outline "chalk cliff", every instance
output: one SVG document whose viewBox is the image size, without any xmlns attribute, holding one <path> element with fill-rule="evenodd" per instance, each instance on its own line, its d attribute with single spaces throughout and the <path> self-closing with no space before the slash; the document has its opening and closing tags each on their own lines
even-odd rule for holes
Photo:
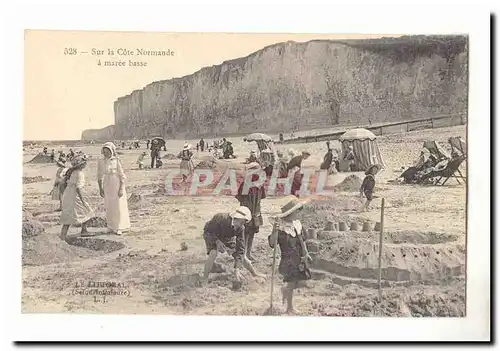
<svg viewBox="0 0 500 351">
<path fill-rule="evenodd" d="M 111 125 L 101 129 L 93 129 L 85 130 L 82 134 L 82 139 L 85 140 L 111 140 L 115 139 L 115 125 Z"/>
<path fill-rule="evenodd" d="M 188 76 L 155 82 L 118 99 L 114 103 L 115 124 L 114 131 L 108 127 L 101 131 L 84 131 L 82 138 L 110 139 L 109 133 L 114 133 L 114 139 L 140 138 L 155 135 L 179 138 L 204 135 L 222 135 L 234 133 L 290 131 L 294 129 L 317 128 L 346 123 L 360 124 L 411 119 L 465 112 L 467 108 L 468 64 L 468 39 L 464 36 L 405 36 L 407 37 L 363 40 L 288 42 L 268 46 L 248 56 L 224 62 L 220 65 L 204 68 Z"/>
</svg>

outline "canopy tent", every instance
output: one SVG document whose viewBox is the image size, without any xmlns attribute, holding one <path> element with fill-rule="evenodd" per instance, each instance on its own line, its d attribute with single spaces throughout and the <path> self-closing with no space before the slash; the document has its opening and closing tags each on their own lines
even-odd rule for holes
<svg viewBox="0 0 500 351">
<path fill-rule="evenodd" d="M 261 141 L 270 142 L 274 140 L 269 136 L 265 134 L 261 133 L 253 133 L 247 136 L 242 140 L 250 142 L 253 141 Z"/>
<path fill-rule="evenodd" d="M 365 171 L 370 165 L 379 164 L 384 168 L 387 168 L 378 147 L 376 140 L 377 137 L 370 131 L 362 128 L 347 130 L 339 139 L 340 139 L 342 146 L 342 153 L 341 160 L 345 154 L 346 155 L 349 150 L 349 146 L 352 146 L 354 155 L 353 166 L 353 170 L 360 171 Z M 349 169 L 345 169 L 341 166 L 341 171 L 346 171 Z"/>
</svg>

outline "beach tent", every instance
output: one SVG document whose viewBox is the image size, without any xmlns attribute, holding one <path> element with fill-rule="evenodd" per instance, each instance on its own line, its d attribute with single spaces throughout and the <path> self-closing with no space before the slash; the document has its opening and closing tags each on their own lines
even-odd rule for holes
<svg viewBox="0 0 500 351">
<path fill-rule="evenodd" d="M 377 137 L 373 133 L 366 129 L 360 128 L 347 130 L 340 138 L 340 141 L 342 145 L 342 158 L 348 151 L 349 144 L 353 147 L 354 158 L 353 165 L 353 170 L 360 171 L 365 171 L 371 164 L 380 164 L 384 169 L 386 167 L 376 141 Z M 344 167 L 340 167 L 340 171 L 347 171 L 347 169 L 342 169 Z"/>
</svg>

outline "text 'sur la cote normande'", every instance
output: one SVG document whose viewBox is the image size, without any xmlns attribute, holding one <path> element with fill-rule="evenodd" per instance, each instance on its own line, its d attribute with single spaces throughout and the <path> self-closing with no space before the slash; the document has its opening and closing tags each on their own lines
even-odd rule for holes
<svg viewBox="0 0 500 351">
<path fill-rule="evenodd" d="M 98 57 L 97 66 L 122 67 L 126 66 L 135 67 L 146 67 L 149 62 L 142 60 L 138 60 L 138 58 L 155 57 L 165 57 L 174 56 L 175 52 L 171 49 L 151 49 L 137 48 L 133 49 L 123 48 L 106 48 L 108 49 L 93 48 L 88 51 L 80 51 L 75 48 L 64 48 L 64 55 L 88 55 Z M 128 61 L 123 59 L 128 58 Z"/>
</svg>

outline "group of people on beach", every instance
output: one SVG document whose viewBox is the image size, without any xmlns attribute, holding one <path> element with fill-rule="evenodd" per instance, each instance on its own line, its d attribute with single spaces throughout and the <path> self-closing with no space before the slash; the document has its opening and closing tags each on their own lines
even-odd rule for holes
<svg viewBox="0 0 500 351">
<path fill-rule="evenodd" d="M 230 213 L 217 213 L 204 225 L 203 234 L 207 255 L 203 277 L 207 281 L 215 263 L 218 254 L 226 252 L 234 257 L 234 267 L 233 278 L 235 282 L 242 282 L 241 268 L 246 268 L 254 277 L 264 277 L 253 268 L 255 260 L 252 254 L 254 238 L 263 224 L 263 218 L 261 212 L 261 201 L 267 197 L 264 185 L 254 186 L 244 190 L 245 183 L 241 183 L 235 196 L 240 206 Z M 295 289 L 303 287 L 306 280 L 311 279 L 311 273 L 309 266 L 311 259 L 305 244 L 305 231 L 299 219 L 301 210 L 308 201 L 298 198 L 301 180 L 292 185 L 292 194 L 286 198 L 279 214 L 270 218 L 274 228 L 268 238 L 270 248 L 280 247 L 281 258 L 278 269 L 286 285 L 282 288 L 283 302 L 287 305 L 287 313 L 294 313 L 293 296 Z M 60 238 L 66 241 L 70 226 L 81 226 L 81 236 L 89 236 L 87 222 L 96 216 L 85 195 L 85 177 L 84 170 L 87 166 L 88 158 L 84 153 L 77 153 L 67 162 L 61 159 L 57 161 L 58 168 L 51 199 L 60 200 L 60 221 L 62 225 Z M 119 236 L 130 227 L 130 223 L 126 191 L 126 178 L 121 161 L 117 156 L 116 147 L 112 142 L 106 142 L 101 149 L 102 157 L 98 160 L 97 171 L 97 181 L 100 195 L 104 200 L 108 231 Z M 375 176 L 381 167 L 373 164 L 365 173 L 366 175 L 359 193 L 367 199 L 362 210 L 367 210 L 370 203 L 374 199 Z M 193 171 L 193 153 L 191 144 L 185 143 L 178 155 L 182 176 L 182 182 L 186 181 Z M 287 163 L 286 172 L 292 171 L 299 178 L 303 161 L 308 159 L 311 154 L 306 150 L 299 155 L 295 156 Z M 247 170 L 255 170 L 263 168 L 256 159 L 246 165 Z M 151 143 L 152 160 L 159 152 L 159 148 Z"/>
<path fill-rule="evenodd" d="M 60 201 L 60 208 L 61 212 L 60 221 L 62 225 L 60 236 L 61 240 L 67 240 L 67 236 L 70 226 L 81 226 L 81 236 L 89 235 L 87 228 L 88 221 L 96 216 L 85 195 L 85 175 L 84 170 L 87 166 L 88 156 L 82 153 L 72 157 L 69 161 L 57 160 L 58 169 L 56 173 L 56 178 L 52 192 L 52 199 Z M 130 228 L 130 223 L 125 184 L 126 177 L 121 163 L 116 153 L 116 146 L 110 142 L 103 144 L 101 151 L 102 155 L 98 162 L 97 169 L 97 177 L 100 196 L 104 199 L 104 206 L 106 213 L 106 220 L 109 233 L 119 235 Z"/>
</svg>

